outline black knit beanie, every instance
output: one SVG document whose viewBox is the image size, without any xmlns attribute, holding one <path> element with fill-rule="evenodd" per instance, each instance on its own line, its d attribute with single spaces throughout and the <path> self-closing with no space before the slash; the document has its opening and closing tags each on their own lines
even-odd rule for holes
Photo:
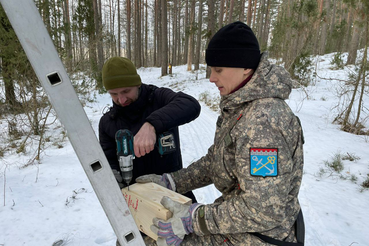
<svg viewBox="0 0 369 246">
<path fill-rule="evenodd" d="M 208 45 L 206 52 L 206 62 L 208 66 L 223 67 L 230 67 L 247 68 L 256 69 L 260 61 L 260 51 L 258 41 L 250 27 L 239 21 L 223 26 L 214 36 L 213 36 Z"/>
</svg>

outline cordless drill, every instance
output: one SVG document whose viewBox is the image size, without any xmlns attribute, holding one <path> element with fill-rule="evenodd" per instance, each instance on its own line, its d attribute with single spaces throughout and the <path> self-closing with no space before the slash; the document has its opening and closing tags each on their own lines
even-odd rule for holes
<svg viewBox="0 0 369 246">
<path fill-rule="evenodd" d="M 122 173 L 122 177 L 128 188 L 129 190 L 129 185 L 132 179 L 133 173 L 133 159 L 135 158 L 133 144 L 133 137 L 132 132 L 126 129 L 122 129 L 124 130 L 118 130 L 115 135 L 116 142 L 117 146 L 117 155 L 119 163 L 120 168 Z"/>
<path fill-rule="evenodd" d="M 133 173 L 133 160 L 135 157 L 133 144 L 134 140 L 133 134 L 129 130 L 125 129 L 121 129 L 116 132 L 115 136 L 117 147 L 117 155 L 121 172 L 122 172 L 122 177 L 129 190 L 129 185 L 132 179 Z M 158 136 L 157 144 L 159 155 L 165 155 L 173 152 L 176 150 L 173 133 L 169 132 L 164 132 Z"/>
</svg>

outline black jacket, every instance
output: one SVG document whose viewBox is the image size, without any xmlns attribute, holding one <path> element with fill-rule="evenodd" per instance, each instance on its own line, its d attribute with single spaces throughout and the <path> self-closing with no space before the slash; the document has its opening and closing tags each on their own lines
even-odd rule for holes
<svg viewBox="0 0 369 246">
<path fill-rule="evenodd" d="M 115 133 L 120 129 L 129 129 L 134 136 L 145 122 L 151 123 L 155 128 L 157 137 L 161 133 L 165 132 L 169 130 L 173 133 L 175 139 L 176 151 L 172 153 L 162 156 L 160 155 L 156 146 L 154 150 L 142 157 L 134 159 L 132 184 L 138 176 L 154 173 L 160 175 L 164 173 L 174 172 L 182 168 L 182 162 L 178 126 L 189 122 L 197 118 L 200 112 L 200 106 L 196 99 L 188 95 L 181 92 L 176 93 L 167 88 L 159 88 L 153 85 L 142 84 L 139 96 L 137 100 L 131 104 L 125 107 L 119 106 L 113 102 L 113 105 L 108 112 L 103 115 L 99 123 L 99 139 L 103 150 L 110 164 L 111 168 L 120 171 L 116 150 Z"/>
</svg>

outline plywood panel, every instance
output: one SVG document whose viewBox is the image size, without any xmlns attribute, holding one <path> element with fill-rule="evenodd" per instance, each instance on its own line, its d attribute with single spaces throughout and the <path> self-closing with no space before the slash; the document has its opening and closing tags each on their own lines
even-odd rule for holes
<svg viewBox="0 0 369 246">
<path fill-rule="evenodd" d="M 170 211 L 163 207 L 160 202 L 163 196 L 167 196 L 173 200 L 179 202 L 183 204 L 191 204 L 192 200 L 182 195 L 165 188 L 157 184 L 153 183 L 146 183 L 142 184 L 136 183 L 129 186 L 129 191 L 127 187 L 121 190 L 122 192 L 134 219 L 136 224 L 140 231 L 141 231 L 155 240 L 157 239 L 157 235 L 154 234 L 150 229 L 152 222 L 153 218 L 157 217 L 165 220 L 169 219 L 173 215 Z"/>
</svg>

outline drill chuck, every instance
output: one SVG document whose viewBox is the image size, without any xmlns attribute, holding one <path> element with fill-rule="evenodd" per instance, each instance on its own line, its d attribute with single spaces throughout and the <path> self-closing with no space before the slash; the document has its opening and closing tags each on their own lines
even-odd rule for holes
<svg viewBox="0 0 369 246">
<path fill-rule="evenodd" d="M 131 155 L 129 156 L 120 156 L 119 159 L 119 163 L 122 174 L 122 178 L 128 187 L 132 179 L 133 173 L 133 161 L 134 157 Z"/>
</svg>

